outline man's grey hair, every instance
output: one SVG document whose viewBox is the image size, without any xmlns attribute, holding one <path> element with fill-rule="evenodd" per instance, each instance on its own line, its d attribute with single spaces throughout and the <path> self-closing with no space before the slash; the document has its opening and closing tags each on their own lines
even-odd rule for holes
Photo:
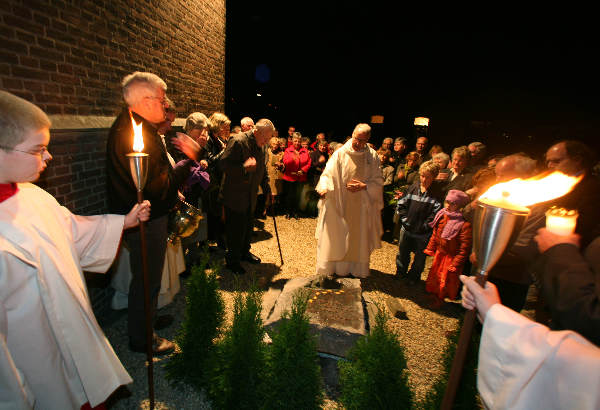
<svg viewBox="0 0 600 410">
<path fill-rule="evenodd" d="M 391 145 L 393 142 L 393 138 L 389 137 L 385 137 L 387 138 L 384 138 L 382 142 L 385 143 L 385 142 L 389 142 Z"/>
<path fill-rule="evenodd" d="M 366 134 L 369 139 L 371 135 L 371 128 L 368 124 L 364 123 L 360 123 L 358 124 L 357 124 L 353 131 L 352 136 L 360 134 Z"/>
<path fill-rule="evenodd" d="M 143 98 L 153 96 L 157 89 L 161 89 L 166 92 L 167 86 L 163 80 L 155 74 L 147 72 L 135 72 L 126 76 L 125 76 L 122 82 L 123 97 L 127 105 L 131 107 L 140 103 Z"/>
<path fill-rule="evenodd" d="M 25 140 L 27 133 L 38 130 L 45 127 L 50 128 L 51 123 L 48 117 L 40 108 L 24 99 L 4 91 L 0 91 L 0 147 L 7 149 L 11 149 Z"/>
<path fill-rule="evenodd" d="M 242 126 L 247 125 L 254 126 L 254 122 L 252 118 L 248 117 L 243 117 L 240 121 L 240 123 Z"/>
<path fill-rule="evenodd" d="M 185 132 L 188 133 L 194 129 L 205 129 L 209 128 L 210 122 L 206 115 L 200 112 L 194 112 L 187 117 L 184 129 Z"/>
<path fill-rule="evenodd" d="M 273 124 L 271 120 L 264 118 L 258 120 L 255 125 L 256 128 L 269 128 L 273 130 L 275 130 L 274 124 Z"/>
</svg>

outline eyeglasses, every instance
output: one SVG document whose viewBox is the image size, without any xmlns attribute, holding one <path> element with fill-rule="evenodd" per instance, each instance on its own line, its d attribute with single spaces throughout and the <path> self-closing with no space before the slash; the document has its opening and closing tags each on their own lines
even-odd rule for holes
<svg viewBox="0 0 600 410">
<path fill-rule="evenodd" d="M 167 106 L 168 105 L 165 97 L 147 96 L 143 98 L 153 99 L 157 99 L 163 106 Z"/>
<path fill-rule="evenodd" d="M 43 157 L 44 153 L 49 153 L 48 148 L 44 146 L 36 150 L 34 150 L 26 151 L 8 147 L 2 146 L 0 146 L 0 149 L 2 149 L 10 151 L 15 151 L 35 156 Z"/>
</svg>

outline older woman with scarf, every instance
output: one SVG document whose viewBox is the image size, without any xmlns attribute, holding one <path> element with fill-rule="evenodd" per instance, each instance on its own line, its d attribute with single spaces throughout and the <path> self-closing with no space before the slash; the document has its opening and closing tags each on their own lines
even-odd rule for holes
<svg viewBox="0 0 600 410">
<path fill-rule="evenodd" d="M 426 291 L 434 295 L 434 299 L 430 307 L 436 310 L 443 305 L 445 297 L 456 299 L 460 285 L 459 275 L 462 274 L 463 266 L 471 251 L 472 241 L 472 225 L 464 219 L 460 210 L 470 202 L 469 196 L 460 190 L 450 190 L 446 197 L 446 207 L 441 209 L 430 224 L 434 230 L 427 247 L 423 253 L 434 257 L 426 283 Z"/>
</svg>

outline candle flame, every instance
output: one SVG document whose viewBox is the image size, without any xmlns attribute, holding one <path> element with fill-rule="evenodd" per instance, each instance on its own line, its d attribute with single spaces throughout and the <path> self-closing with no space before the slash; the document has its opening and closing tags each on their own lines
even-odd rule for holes
<svg viewBox="0 0 600 410">
<path fill-rule="evenodd" d="M 142 152 L 144 148 L 143 136 L 142 131 L 142 127 L 143 123 L 136 124 L 136 123 L 132 116 L 131 119 L 133 127 L 134 134 L 133 147 L 133 151 L 140 152 Z"/>
<path fill-rule="evenodd" d="M 573 188 L 582 178 L 582 176 L 574 177 L 556 171 L 549 174 L 542 174 L 525 180 L 520 178 L 509 181 L 496 184 L 492 186 L 478 198 L 478 201 L 503 208 L 519 210 L 526 210 L 528 206 L 547 201 L 560 197 L 570 192 Z"/>
</svg>

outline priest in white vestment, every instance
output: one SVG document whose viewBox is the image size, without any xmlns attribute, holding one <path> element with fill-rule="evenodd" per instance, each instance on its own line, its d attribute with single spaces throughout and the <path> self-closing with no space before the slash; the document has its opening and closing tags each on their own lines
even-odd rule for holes
<svg viewBox="0 0 600 410">
<path fill-rule="evenodd" d="M 318 206 L 319 212 L 316 231 L 317 249 L 316 272 L 320 275 L 352 276 L 362 278 L 369 276 L 369 263 L 370 255 L 373 250 L 381 247 L 381 237 L 383 232 L 381 218 L 381 211 L 383 207 L 383 178 L 378 157 L 376 151 L 367 145 L 370 136 L 371 128 L 366 124 L 357 124 L 351 138 L 340 148 L 336 150 L 328 161 L 315 189 L 321 196 Z"/>
<path fill-rule="evenodd" d="M 484 289 L 473 278 L 460 275 L 463 283 L 462 302 L 467 309 L 477 308 L 479 317 L 483 324 L 483 331 L 480 344 L 477 383 L 480 396 L 487 409 L 587 409 L 591 410 L 600 409 L 600 349 L 576 332 L 570 331 L 552 331 L 542 324 L 537 323 L 502 305 L 495 287 L 491 282 L 487 282 Z"/>
<path fill-rule="evenodd" d="M 149 218 L 149 202 L 137 206 L 127 215 L 76 216 L 59 204 L 50 194 L 28 182 L 36 180 L 52 158 L 48 150 L 50 121 L 38 107 L 14 95 L 0 91 L 0 181 L 0 409 L 78 409 L 86 403 L 94 407 L 104 402 L 115 389 L 132 381 L 104 335 L 94 316 L 82 271 L 104 272 L 109 268 L 116 254 L 123 230 Z"/>
</svg>

